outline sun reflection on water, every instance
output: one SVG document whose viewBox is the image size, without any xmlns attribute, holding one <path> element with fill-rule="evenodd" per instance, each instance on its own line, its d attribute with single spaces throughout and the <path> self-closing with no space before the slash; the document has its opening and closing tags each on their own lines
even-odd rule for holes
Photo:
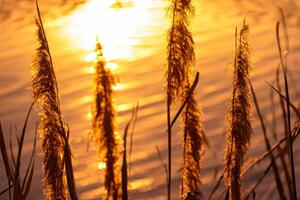
<svg viewBox="0 0 300 200">
<path fill-rule="evenodd" d="M 151 13 L 149 9 L 152 1 L 120 1 L 122 6 L 117 8 L 113 6 L 117 1 L 111 0 L 106 0 L 102 1 L 96 0 L 91 0 L 85 5 L 69 17 L 69 22 L 65 29 L 66 34 L 70 36 L 74 42 L 73 44 L 77 47 L 82 48 L 89 51 L 93 51 L 95 47 L 95 40 L 97 35 L 103 46 L 103 50 L 106 60 L 123 59 L 130 59 L 135 57 L 132 46 L 140 44 L 141 41 L 135 36 L 145 28 L 149 27 L 149 21 L 151 24 Z M 95 57 L 94 53 L 90 53 L 84 59 L 89 62 Z"/>
</svg>

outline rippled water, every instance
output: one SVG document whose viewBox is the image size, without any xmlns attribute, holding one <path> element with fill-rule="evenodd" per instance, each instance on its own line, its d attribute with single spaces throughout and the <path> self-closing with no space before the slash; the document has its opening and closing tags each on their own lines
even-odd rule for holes
<svg viewBox="0 0 300 200">
<path fill-rule="evenodd" d="M 139 101 L 140 108 L 133 143 L 132 166 L 129 186 L 131 199 L 165 199 L 166 191 L 164 171 L 156 154 L 155 146 L 159 147 L 165 160 L 167 160 L 166 119 L 166 111 L 163 76 L 166 63 L 166 33 L 170 24 L 166 15 L 168 0 L 124 0 L 121 8 L 116 7 L 113 0 L 67 1 L 40 0 L 40 6 L 57 74 L 63 112 L 65 121 L 69 124 L 71 131 L 70 139 L 75 159 L 75 176 L 80 199 L 99 199 L 102 191 L 102 172 L 98 168 L 97 155 L 92 146 L 87 152 L 87 136 L 91 126 L 91 115 L 93 71 L 93 51 L 97 34 L 103 46 L 105 56 L 114 73 L 118 74 L 120 82 L 117 88 L 115 101 L 118 113 L 118 131 L 122 134 L 126 123 L 130 118 L 132 105 Z M 208 0 L 195 1 L 196 14 L 192 22 L 192 29 L 195 42 L 196 68 L 200 73 L 200 80 L 197 90 L 197 96 L 201 102 L 204 113 L 204 123 L 211 146 L 206 152 L 203 162 L 202 179 L 204 196 L 207 196 L 212 186 L 216 170 L 221 173 L 222 169 L 224 142 L 224 118 L 231 89 L 231 72 L 230 65 L 233 55 L 235 26 L 240 27 L 245 16 L 249 23 L 251 31 L 251 43 L 253 67 L 252 80 L 263 112 L 271 125 L 270 103 L 269 96 L 270 90 L 264 81 L 273 82 L 277 64 L 279 60 L 276 46 L 275 25 L 279 18 L 277 6 L 282 6 L 287 16 L 290 44 L 289 67 L 294 78 L 293 87 L 300 90 L 296 80 L 300 62 L 300 11 L 296 1 L 278 1 L 264 0 L 244 1 L 230 0 L 226 1 Z M 30 82 L 30 65 L 36 44 L 34 19 L 35 13 L 34 3 L 28 0 L 2 0 L 0 4 L 0 71 L 0 117 L 3 128 L 8 138 L 10 125 L 17 125 L 20 129 L 31 101 Z M 181 150 L 180 122 L 175 126 L 173 140 L 173 199 L 177 198 L 180 184 Z M 254 130 L 249 157 L 258 156 L 265 151 L 258 120 L 254 118 Z M 30 198 L 39 200 L 42 196 L 41 181 L 41 155 L 39 152 Z M 277 198 L 273 176 L 269 176 L 258 190 L 258 198 L 270 199 Z M 32 144 L 34 125 L 37 119 L 35 111 L 30 120 L 30 125 L 24 148 L 25 158 L 29 157 Z M 262 163 L 245 181 L 245 189 L 254 183 L 258 173 L 266 165 Z M 297 169 L 297 178 L 300 179 L 300 158 L 296 156 Z M 1 163 L 0 170 L 1 180 L 5 178 L 4 168 Z M 298 103 L 297 90 L 292 91 L 293 100 Z M 300 148 L 296 144 L 295 154 L 298 156 Z M 4 188 L 6 182 L 0 182 L 0 188 Z"/>
</svg>

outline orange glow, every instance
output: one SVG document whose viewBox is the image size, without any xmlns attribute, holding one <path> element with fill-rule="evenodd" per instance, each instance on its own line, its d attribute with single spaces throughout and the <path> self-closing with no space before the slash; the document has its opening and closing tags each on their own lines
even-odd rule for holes
<svg viewBox="0 0 300 200">
<path fill-rule="evenodd" d="M 98 169 L 101 170 L 107 169 L 106 168 L 106 163 L 104 162 L 99 162 L 98 165 Z"/>
<path fill-rule="evenodd" d="M 100 43 L 103 45 L 103 52 L 104 56 L 108 61 L 121 58 L 131 59 L 135 57 L 132 47 L 141 43 L 140 39 L 137 39 L 136 34 L 140 32 L 144 28 L 149 27 L 149 22 L 152 22 L 149 8 L 154 0 L 148 1 L 122 1 L 122 5 L 117 7 L 115 6 L 116 1 L 112 0 L 101 1 L 97 0 L 92 0 L 86 4 L 86 5 L 79 9 L 69 18 L 68 23 L 64 30 L 68 36 L 72 37 L 73 44 L 77 47 L 90 51 L 95 49 L 96 36 L 99 36 Z M 91 62 L 94 55 L 90 54 L 85 58 L 86 61 Z"/>
</svg>

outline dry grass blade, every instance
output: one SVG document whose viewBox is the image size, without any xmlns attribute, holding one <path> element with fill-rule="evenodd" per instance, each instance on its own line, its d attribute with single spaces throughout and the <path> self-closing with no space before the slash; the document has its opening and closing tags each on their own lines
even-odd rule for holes
<svg viewBox="0 0 300 200">
<path fill-rule="evenodd" d="M 300 113 L 299 109 L 291 102 L 286 100 L 288 99 L 278 90 L 276 88 L 266 81 L 267 84 L 277 93 L 280 97 L 281 98 L 287 102 L 288 102 L 289 106 L 293 109 L 297 116 L 298 120 L 300 120 Z"/>
<path fill-rule="evenodd" d="M 9 189 L 13 187 L 13 185 L 8 186 L 7 188 L 0 192 L 0 196 L 4 194 L 8 191 L 11 190 Z"/>
<path fill-rule="evenodd" d="M 279 146 L 278 145 L 278 150 L 281 156 L 280 155 L 280 159 L 283 171 L 284 171 L 285 179 L 287 184 L 290 199 L 292 199 L 293 198 L 292 185 L 291 177 L 290 177 L 287 164 L 284 156 L 282 152 L 283 152 L 282 148 Z M 272 117 L 272 132 L 274 140 L 277 141 L 277 123 L 275 107 L 274 95 L 274 91 L 271 87 L 270 90 L 271 107 Z M 281 103 L 282 102 L 282 98 L 280 98 Z"/>
<path fill-rule="evenodd" d="M 280 159 L 283 171 L 285 176 L 286 184 L 287 185 L 290 199 L 294 198 L 293 197 L 293 195 L 292 182 L 291 177 L 288 170 L 289 169 L 285 159 L 284 154 L 285 153 L 283 149 L 279 146 L 278 145 L 278 150 L 280 157 Z"/>
<path fill-rule="evenodd" d="M 192 86 L 191 86 L 186 94 L 186 96 L 178 111 L 176 113 L 172 121 L 171 120 L 170 129 L 173 127 L 177 120 L 180 115 L 188 102 L 196 87 L 199 81 L 199 72 L 197 72 L 194 80 Z"/>
<path fill-rule="evenodd" d="M 128 200 L 128 178 L 127 161 L 127 144 L 126 146 L 127 140 L 127 136 L 129 127 L 131 123 L 131 121 L 126 124 L 126 125 L 123 138 L 123 154 L 122 169 L 122 183 L 121 181 L 122 187 L 122 200 Z"/>
<path fill-rule="evenodd" d="M 64 142 L 64 164 L 66 172 L 67 183 L 70 197 L 72 200 L 76 200 L 78 199 L 76 191 L 75 179 L 74 176 L 72 160 L 72 155 L 71 150 L 69 144 L 69 137 L 70 133 L 69 132 L 69 128 L 67 124 L 67 133 L 65 133 L 65 128 L 64 131 L 64 138 L 63 136 Z"/>
<path fill-rule="evenodd" d="M 128 131 L 131 125 L 131 123 L 133 127 L 135 123 L 138 109 L 138 103 L 136 108 L 135 106 L 132 110 L 132 114 L 130 120 L 126 125 L 124 132 L 123 141 L 123 153 L 122 170 L 121 168 L 122 174 L 122 183 L 121 181 L 122 187 L 122 200 L 128 200 L 128 182 L 127 157 L 127 139 Z M 133 132 L 130 134 L 133 135 Z M 134 126 L 133 128 L 132 130 L 134 130 Z"/>
<path fill-rule="evenodd" d="M 36 138 L 38 126 L 38 123 L 36 123 L 35 133 L 34 142 L 32 150 L 32 152 L 28 166 L 25 173 L 24 179 L 22 185 L 22 192 L 24 196 L 24 198 L 26 198 L 30 190 L 32 180 L 34 172 L 34 159 L 36 147 Z"/>
<path fill-rule="evenodd" d="M 6 175 L 8 183 L 8 188 L 1 192 L 6 193 L 4 192 L 9 191 L 9 199 L 11 199 L 11 194 L 10 189 L 13 185 L 11 183 L 13 178 L 13 174 L 12 174 L 8 158 L 8 154 L 7 154 L 5 142 L 2 128 L 1 124 L 1 120 L 0 122 L 0 145 L 1 153 L 2 157 L 6 172 Z"/>
<path fill-rule="evenodd" d="M 287 137 L 286 136 L 281 139 L 275 144 L 274 144 L 270 150 L 265 152 L 258 158 L 256 158 L 254 162 L 244 168 L 242 172 L 242 176 L 248 172 L 255 166 L 261 162 L 268 157 L 271 152 L 273 152 L 279 148 L 281 144 L 283 144 L 287 139 Z M 217 182 L 213 188 L 212 191 L 209 196 L 208 200 L 211 200 L 219 187 L 222 180 L 223 180 L 224 176 L 224 171 L 220 176 Z M 292 132 L 293 137 L 293 141 L 299 136 L 300 132 L 300 123 L 298 123 L 298 125 L 294 127 L 293 131 Z M 286 145 L 285 148 L 287 148 Z M 282 151 L 281 154 L 283 151 L 282 149 Z M 221 198 L 216 198 L 219 199 Z"/>
<path fill-rule="evenodd" d="M 157 155 L 160 161 L 163 168 L 164 168 L 166 180 L 166 185 L 168 185 L 168 170 L 167 166 L 164 161 L 162 157 L 162 155 L 158 146 L 156 146 L 156 149 Z"/>
<path fill-rule="evenodd" d="M 134 115 L 132 121 L 133 121 L 130 135 L 130 139 L 129 154 L 129 174 L 131 174 L 131 170 L 132 166 L 131 158 L 133 146 L 133 139 L 135 127 L 138 115 L 139 105 L 139 101 L 137 101 L 137 103 L 134 109 Z"/>
<path fill-rule="evenodd" d="M 272 167 L 273 166 L 273 162 L 272 164 L 273 161 L 271 161 L 267 168 L 265 170 L 259 178 L 258 178 L 256 182 L 251 188 L 247 195 L 246 194 L 245 200 L 248 200 L 249 199 L 251 194 L 255 191 L 258 186 L 266 176 Z"/>
<path fill-rule="evenodd" d="M 257 114 L 258 114 L 262 129 L 266 147 L 268 152 L 271 152 L 269 154 L 272 170 L 273 168 L 274 177 L 279 195 L 280 197 L 280 199 L 285 200 L 287 199 L 285 194 L 283 186 L 276 161 L 272 152 L 269 151 L 271 150 L 271 145 L 268 138 L 267 134 L 267 130 L 259 107 L 255 92 L 254 91 L 253 87 L 250 81 L 249 82 L 249 83 L 253 99 L 256 108 Z"/>
<path fill-rule="evenodd" d="M 26 170 L 25 175 L 25 176 L 22 183 L 20 173 L 21 167 L 21 163 L 22 153 L 24 142 L 26 131 L 26 129 L 31 111 L 33 106 L 33 103 L 32 103 L 26 117 L 21 134 L 21 137 L 16 137 L 17 142 L 18 146 L 18 152 L 16 160 L 16 164 L 10 164 L 7 153 L 5 147 L 6 147 L 2 130 L 1 123 L 0 121 L 0 143 L 2 158 L 3 158 L 7 176 L 8 184 L 8 188 L 1 192 L 1 195 L 8 191 L 9 193 L 9 199 L 26 199 L 28 194 L 30 190 L 31 182 L 33 177 L 34 167 L 34 155 L 36 144 L 34 140 L 33 148 L 29 163 Z M 12 147 L 12 141 L 10 137 L 10 147 L 12 159 L 14 159 L 13 156 L 14 158 Z M 11 195 L 11 188 L 13 189 L 13 193 Z M 11 133 L 11 128 L 10 131 Z"/>
<path fill-rule="evenodd" d="M 275 104 L 274 93 L 272 89 L 270 91 L 271 106 L 272 120 L 272 135 L 274 140 L 276 141 L 278 140 L 277 131 L 276 132 L 277 128 L 277 124 L 276 115 Z"/>
<path fill-rule="evenodd" d="M 213 196 L 221 184 L 222 179 L 223 181 L 224 175 L 224 170 L 223 172 L 219 178 L 215 185 L 211 191 L 209 195 L 208 200 L 211 200 Z"/>
<path fill-rule="evenodd" d="M 296 179 L 295 172 L 294 158 L 293 151 L 293 146 L 291 132 L 291 123 L 290 104 L 289 88 L 287 76 L 287 71 L 286 60 L 283 58 L 281 45 L 279 33 L 280 23 L 278 22 L 276 26 L 276 34 L 278 49 L 281 62 L 281 65 L 283 73 L 285 90 L 286 103 L 287 113 L 287 143 L 289 154 L 289 158 L 290 162 L 291 172 L 293 187 L 293 199 L 297 199 Z"/>
<path fill-rule="evenodd" d="M 20 171 L 21 160 L 21 156 L 23 148 L 24 139 L 27 125 L 30 113 L 31 113 L 32 108 L 34 104 L 35 103 L 32 103 L 27 114 L 24 125 L 23 126 L 22 132 L 21 133 L 21 137 L 20 141 L 18 141 L 19 146 L 18 148 L 17 161 L 15 170 L 15 174 L 14 181 L 18 181 L 16 180 L 19 179 Z"/>
</svg>

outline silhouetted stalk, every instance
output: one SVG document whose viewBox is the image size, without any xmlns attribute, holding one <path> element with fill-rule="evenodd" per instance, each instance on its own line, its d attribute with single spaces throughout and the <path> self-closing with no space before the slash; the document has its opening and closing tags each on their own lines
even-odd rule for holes
<svg viewBox="0 0 300 200">
<path fill-rule="evenodd" d="M 283 153 L 280 153 L 280 155 L 283 155 L 280 158 L 281 163 L 284 173 L 288 189 L 289 193 L 290 200 L 291 199 L 293 198 L 292 183 L 291 176 L 290 178 L 288 167 L 284 156 Z M 274 94 L 274 92 L 272 88 L 271 89 L 270 95 L 271 103 L 272 121 L 272 132 L 274 140 L 277 141 L 277 123 L 275 107 Z M 280 152 L 282 152 L 282 149 L 279 145 L 278 150 Z M 280 99 L 282 100 L 281 97 Z"/>
<path fill-rule="evenodd" d="M 269 155 L 271 163 L 271 164 L 273 171 L 278 193 L 279 193 L 280 199 L 285 200 L 287 199 L 285 194 L 281 179 L 276 161 L 272 152 L 271 151 Z M 251 82 L 249 80 L 249 83 L 253 99 L 256 108 L 257 114 L 258 114 L 262 129 L 266 147 L 267 150 L 270 151 L 271 147 L 267 134 L 267 130 L 264 122 L 263 117 L 260 110 L 256 96 L 256 95 L 252 86 Z"/>
<path fill-rule="evenodd" d="M 131 122 L 130 122 L 126 125 L 123 138 L 123 155 L 122 168 L 121 172 L 122 170 L 122 200 L 128 200 L 128 178 L 127 161 L 127 136 L 129 127 Z"/>
<path fill-rule="evenodd" d="M 35 131 L 35 136 L 33 144 L 33 148 L 30 159 L 23 178 L 23 182 L 21 179 L 22 178 L 20 173 L 21 169 L 21 161 L 23 154 L 23 148 L 26 131 L 27 126 L 29 118 L 33 105 L 32 103 L 26 117 L 21 134 L 20 138 L 16 130 L 16 136 L 18 148 L 18 153 L 15 159 L 12 146 L 12 141 L 11 136 L 9 141 L 10 145 L 10 150 L 11 160 L 14 162 L 9 162 L 8 155 L 4 138 L 4 135 L 0 121 L 0 145 L 1 153 L 6 171 L 6 175 L 8 183 L 8 187 L 4 190 L 0 192 L 0 196 L 4 194 L 4 193 L 8 191 L 9 200 L 13 199 L 14 200 L 26 199 L 29 193 L 32 181 L 34 169 L 34 159 L 36 144 L 36 137 L 37 127 Z M 11 195 L 11 189 L 13 189 L 13 193 Z M 11 129 L 10 130 L 10 134 L 12 134 Z"/>
<path fill-rule="evenodd" d="M 172 135 L 170 122 L 171 120 L 170 105 L 170 101 L 168 97 L 167 104 L 167 119 L 168 135 L 168 171 L 167 192 L 168 200 L 171 200 L 171 174 L 172 167 L 171 169 L 172 156 L 171 152 L 172 154 L 171 147 L 172 149 L 171 135 Z"/>
<path fill-rule="evenodd" d="M 242 176 L 248 172 L 261 162 L 268 157 L 270 153 L 275 151 L 276 150 L 287 140 L 287 136 L 285 136 L 282 138 L 275 144 L 271 147 L 270 151 L 266 151 L 259 157 L 255 159 L 255 161 L 245 167 L 242 172 Z M 221 183 L 221 182 L 224 178 L 225 169 L 224 171 L 220 176 L 217 182 L 213 188 L 209 196 L 208 200 L 211 200 Z M 300 132 L 300 124 L 298 120 L 298 124 L 293 128 L 292 133 L 292 137 L 293 141 L 299 136 Z M 278 153 L 283 154 L 286 150 L 287 152 L 287 146 L 283 146 L 285 147 Z M 278 159 L 277 158 L 281 156 L 282 155 L 278 155 L 274 158 Z M 221 198 L 216 198 L 219 199 Z"/>
<path fill-rule="evenodd" d="M 133 107 L 133 111 L 134 115 L 132 120 L 133 122 L 132 121 L 132 126 L 130 135 L 130 139 L 129 154 L 129 166 L 128 164 L 129 170 L 129 176 L 131 173 L 131 164 L 132 166 L 131 158 L 133 146 L 133 139 L 135 127 L 137 119 L 139 106 L 139 103 L 138 100 L 136 105 L 134 109 Z"/>
<path fill-rule="evenodd" d="M 160 161 L 163 168 L 164 168 L 166 180 L 166 185 L 168 185 L 168 170 L 167 166 L 162 158 L 162 156 L 158 146 L 156 146 L 156 150 L 158 158 Z"/>
<path fill-rule="evenodd" d="M 133 107 L 132 112 L 131 118 L 129 122 L 127 123 L 124 131 L 123 142 L 123 153 L 122 170 L 122 200 L 127 200 L 128 198 L 128 176 L 127 157 L 127 137 L 130 126 L 132 125 L 132 131 L 134 131 L 134 128 L 136 120 L 138 108 L 138 104 L 137 103 L 137 107 Z M 133 135 L 133 132 L 130 134 Z"/>
<path fill-rule="evenodd" d="M 290 107 L 290 103 L 289 90 L 287 77 L 287 73 L 286 56 L 284 60 L 282 53 L 281 45 L 280 41 L 279 32 L 280 23 L 278 22 L 276 26 L 276 32 L 277 42 L 281 64 L 282 69 L 283 73 L 285 90 L 286 105 L 287 113 L 287 122 L 286 120 L 287 126 L 287 144 L 288 148 L 289 156 L 291 171 L 292 180 L 293 188 L 293 199 L 296 200 L 297 198 L 296 180 L 295 175 L 294 157 L 293 152 L 293 146 L 291 132 L 291 122 Z"/>
<path fill-rule="evenodd" d="M 63 122 L 61 113 L 57 82 L 55 74 L 52 60 L 40 13 L 37 1 L 36 2 L 37 15 L 36 24 L 38 28 L 37 33 L 39 44 L 33 66 L 33 76 L 32 81 L 33 99 L 37 102 L 40 109 L 39 113 L 41 120 L 42 149 L 44 154 L 44 192 L 47 199 L 66 199 L 66 190 L 63 176 L 64 174 L 64 165 L 66 170 L 66 176 L 70 198 L 73 200 L 77 200 L 72 163 L 71 152 L 65 128 L 65 123 Z"/>
<path fill-rule="evenodd" d="M 244 156 L 248 150 L 250 144 L 250 140 L 252 129 L 250 119 L 250 107 L 251 107 L 248 81 L 249 79 L 249 72 L 251 68 L 250 63 L 250 55 L 248 41 L 249 26 L 244 22 L 243 26 L 240 32 L 239 42 L 239 46 L 235 53 L 234 73 L 233 82 L 233 91 L 231 103 L 229 107 L 227 119 L 227 124 L 228 128 L 227 137 L 226 148 L 224 157 L 225 161 L 225 169 L 224 173 L 225 181 L 225 185 L 228 189 L 229 193 L 229 200 L 240 200 L 242 195 L 241 190 L 241 168 L 242 170 Z"/>
<path fill-rule="evenodd" d="M 191 4 L 191 0 L 172 0 L 170 8 L 170 11 L 172 19 L 172 24 L 168 34 L 168 57 L 167 59 L 168 63 L 166 75 L 167 83 L 166 89 L 167 97 L 167 116 L 168 138 L 168 200 L 172 199 L 171 198 L 171 180 L 172 164 L 171 166 L 172 159 L 171 150 L 172 146 L 171 137 L 171 107 L 177 99 L 181 99 L 185 95 L 185 91 L 186 83 L 188 80 L 187 73 L 190 69 L 189 68 L 194 62 L 195 57 L 193 49 L 193 45 L 194 43 L 191 34 L 188 29 L 189 21 L 189 17 L 194 14 L 194 9 Z"/>
<path fill-rule="evenodd" d="M 44 194 L 46 195 L 46 199 L 55 199 L 62 200 L 67 198 L 65 185 L 63 177 L 63 143 L 62 139 L 63 131 L 61 126 L 59 117 L 61 113 L 60 112 L 56 81 L 49 49 L 39 12 L 38 11 L 38 19 L 35 21 L 38 28 L 38 32 L 39 48 L 38 46 L 33 71 L 34 74 L 32 82 L 33 98 L 38 104 L 40 108 L 39 114 L 41 119 L 42 150 L 44 155 L 43 161 L 44 165 Z M 38 6 L 37 9 L 39 11 Z"/>
<path fill-rule="evenodd" d="M 115 83 L 114 78 L 110 70 L 105 68 L 106 64 L 102 54 L 102 48 L 101 44 L 97 41 L 96 49 L 97 55 L 97 59 L 95 79 L 95 103 L 93 111 L 93 136 L 95 140 L 98 145 L 99 156 L 102 163 L 105 163 L 105 178 L 104 182 L 106 191 L 105 199 L 111 199 L 116 200 L 120 196 L 120 192 L 121 186 L 120 179 L 121 177 L 120 170 L 118 170 L 119 148 L 118 134 L 115 129 L 115 112 L 113 104 L 113 92 L 112 87 Z"/>
</svg>

